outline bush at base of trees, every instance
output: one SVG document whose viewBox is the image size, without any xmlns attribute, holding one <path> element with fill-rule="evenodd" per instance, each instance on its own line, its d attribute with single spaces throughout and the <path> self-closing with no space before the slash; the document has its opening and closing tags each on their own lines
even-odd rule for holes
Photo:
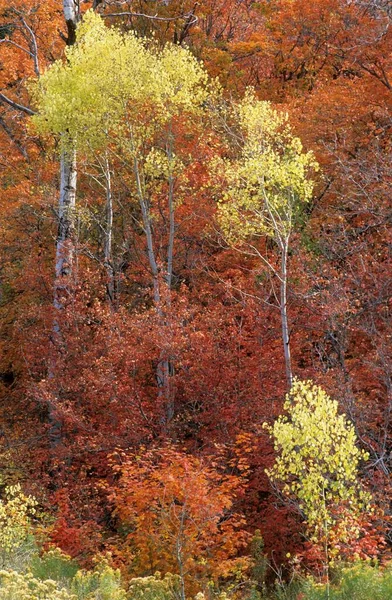
<svg viewBox="0 0 392 600">
<path fill-rule="evenodd" d="M 368 562 L 359 562 L 358 564 L 342 569 L 337 578 L 337 581 L 330 586 L 328 590 L 326 585 L 319 584 L 310 579 L 306 581 L 303 591 L 302 600 L 386 600 L 392 597 L 392 565 L 390 564 L 384 568 L 371 566 Z"/>
<path fill-rule="evenodd" d="M 31 523 L 27 514 L 22 525 L 15 512 L 15 526 L 18 530 L 19 536 L 8 557 L 8 568 L 0 571 L 0 600 L 178 600 L 182 594 L 181 579 L 179 575 L 154 573 L 154 575 L 132 578 L 126 582 L 122 580 L 120 570 L 110 566 L 109 560 L 102 557 L 96 562 L 95 568 L 88 570 L 79 568 L 78 563 L 57 549 L 53 549 L 39 555 L 39 549 L 35 545 L 35 550 L 20 569 L 20 539 L 24 543 L 26 538 L 25 533 L 31 531 Z M 211 582 L 195 595 L 186 595 L 186 600 L 275 600 L 386 600 L 392 597 L 392 563 L 383 567 L 371 565 L 370 561 L 362 561 L 350 566 L 342 567 L 336 566 L 328 584 L 322 583 L 311 577 L 297 576 L 289 583 L 280 582 L 268 590 L 265 584 L 266 557 L 264 556 L 262 538 L 258 533 L 254 539 L 252 550 L 254 565 L 252 572 L 252 579 L 243 580 L 241 585 L 228 585 L 226 591 L 219 590 Z M 23 515 L 26 498 L 18 488 L 9 502 L 13 507 L 16 501 Z M 9 522 L 9 532 L 13 533 L 11 520 Z M 4 504 L 4 510 L 8 510 L 8 505 Z M 11 563 L 14 556 L 15 564 Z"/>
</svg>

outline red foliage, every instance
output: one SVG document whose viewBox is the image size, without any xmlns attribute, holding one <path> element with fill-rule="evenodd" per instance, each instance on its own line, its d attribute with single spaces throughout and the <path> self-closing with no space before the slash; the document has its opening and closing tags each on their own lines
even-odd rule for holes
<svg viewBox="0 0 392 600">
<path fill-rule="evenodd" d="M 163 486 L 162 473 L 183 494 L 186 468 L 194 477 L 195 492 L 216 498 L 215 515 L 225 512 L 233 498 L 250 531 L 261 528 L 268 553 L 283 562 L 286 553 L 302 549 L 308 561 L 316 561 L 314 548 L 303 547 L 298 519 L 288 508 L 277 508 L 264 471 L 273 461 L 273 451 L 259 427 L 264 420 L 272 421 L 282 408 L 285 386 L 279 317 L 274 295 L 279 282 L 248 257 L 226 248 L 219 236 L 214 218 L 217 199 L 209 187 L 208 162 L 228 150 L 220 140 L 220 122 L 173 123 L 173 134 L 186 170 L 176 214 L 173 285 L 169 293 L 163 292 L 164 321 L 157 316 L 139 211 L 131 199 L 129 179 L 120 159 L 114 160 L 113 195 L 115 206 L 113 253 L 117 299 L 107 302 L 107 270 L 102 257 L 105 198 L 89 170 L 82 162 L 78 192 L 78 227 L 74 242 L 77 267 L 67 284 L 68 295 L 61 313 L 61 337 L 54 335 L 53 280 L 57 221 L 58 167 L 54 148 L 37 139 L 27 125 L 25 112 L 0 103 L 0 155 L 0 205 L 0 375 L 1 463 L 7 478 L 23 477 L 45 505 L 57 508 L 51 539 L 73 555 L 83 556 L 116 540 L 118 523 L 112 518 L 107 485 L 118 505 L 118 519 L 153 519 L 142 499 L 141 473 L 150 481 L 145 491 L 153 504 Z M 363 475 L 385 515 L 363 520 L 358 544 L 340 548 L 343 556 L 389 556 L 381 537 L 389 527 L 392 382 L 391 273 L 391 15 L 388 2 L 335 0 L 256 2 L 190 2 L 153 3 L 160 16 L 174 20 L 117 17 L 113 22 L 149 35 L 153 29 L 157 40 L 184 41 L 222 82 L 225 96 L 239 95 L 248 84 L 254 85 L 259 96 L 283 105 L 306 147 L 314 150 L 323 170 L 313 202 L 293 235 L 290 258 L 289 309 L 294 374 L 312 378 L 325 387 L 354 422 L 362 446 L 370 453 L 370 464 Z M 0 1 L 1 53 L 0 87 L 11 101 L 29 107 L 28 77 L 64 53 L 65 20 L 56 1 Z M 235 471 L 228 489 L 230 458 L 225 464 L 215 444 L 230 445 L 244 431 L 252 438 L 246 489 L 243 493 L 243 473 Z M 165 185 L 158 184 L 154 193 L 154 241 L 159 264 L 164 264 L 168 235 Z M 168 363 L 171 406 L 157 382 L 157 367 L 163 356 Z M 120 482 L 114 482 L 109 457 L 116 448 L 127 451 Z M 257 242 L 273 263 L 277 256 L 273 242 Z M 223 547 L 227 561 L 239 549 Z M 53 420 L 57 420 L 60 434 L 54 443 Z M 151 3 L 141 1 L 141 12 L 152 11 Z M 234 524 L 227 536 L 232 545 L 236 528 Z M 140 552 L 147 552 L 139 535 Z M 172 559 L 162 559 L 166 569 Z M 129 489 L 135 483 L 135 498 Z"/>
</svg>

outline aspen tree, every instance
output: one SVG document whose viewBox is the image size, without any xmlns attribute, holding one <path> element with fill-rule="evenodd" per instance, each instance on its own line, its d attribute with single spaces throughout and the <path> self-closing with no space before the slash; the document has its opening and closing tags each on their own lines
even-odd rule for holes
<svg viewBox="0 0 392 600">
<path fill-rule="evenodd" d="M 280 283 L 279 304 L 287 383 L 290 389 L 292 382 L 292 371 L 290 345 L 290 334 L 287 309 L 288 271 L 288 261 L 290 238 L 302 207 L 308 203 L 312 197 L 313 183 L 309 176 L 318 166 L 311 152 L 304 152 L 300 139 L 294 136 L 287 121 L 287 115 L 275 111 L 269 102 L 258 101 L 251 91 L 247 91 L 243 101 L 234 108 L 234 115 L 239 131 L 238 137 L 241 147 L 240 156 L 235 160 L 224 160 L 216 165 L 221 171 L 227 186 L 218 206 L 218 218 L 225 237 L 231 245 L 240 246 L 244 251 L 257 256 L 274 271 Z M 260 236 L 271 238 L 277 245 L 280 256 L 280 265 L 278 269 L 273 268 L 259 250 L 255 241 Z"/>
<path fill-rule="evenodd" d="M 344 414 L 338 414 L 338 402 L 331 399 L 323 389 L 309 381 L 295 380 L 283 406 L 287 414 L 280 416 L 272 426 L 264 425 L 272 437 L 276 454 L 275 463 L 266 472 L 272 483 L 290 502 L 295 504 L 306 521 L 307 533 L 312 542 L 322 547 L 325 558 L 325 567 L 327 577 L 330 560 L 336 553 L 332 547 L 335 538 L 331 534 L 334 529 L 342 540 L 355 537 L 359 533 L 352 525 L 351 517 L 359 514 L 369 503 L 369 495 L 362 490 L 359 480 L 359 461 L 368 459 L 368 454 L 357 447 L 354 427 Z"/>
</svg>

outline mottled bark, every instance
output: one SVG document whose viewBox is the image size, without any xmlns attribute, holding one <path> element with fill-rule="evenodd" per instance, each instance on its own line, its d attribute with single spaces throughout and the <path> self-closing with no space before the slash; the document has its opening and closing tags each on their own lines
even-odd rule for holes
<svg viewBox="0 0 392 600">
<path fill-rule="evenodd" d="M 72 273 L 72 269 L 74 254 L 74 244 L 73 240 L 75 207 L 76 201 L 77 168 L 76 161 L 76 152 L 68 153 L 62 152 L 60 166 L 60 188 L 58 212 L 58 230 L 56 242 L 55 282 L 54 291 L 54 305 L 56 309 L 63 309 L 64 301 L 68 295 L 69 280 Z"/>
<path fill-rule="evenodd" d="M 76 152 L 72 150 L 68 152 L 62 152 L 60 160 L 60 185 L 58 211 L 58 229 L 56 243 L 55 275 L 54 290 L 54 301 L 55 314 L 53 328 L 53 338 L 56 346 L 55 353 L 59 348 L 62 343 L 61 335 L 62 327 L 62 312 L 70 293 L 70 282 L 72 278 L 72 271 L 74 256 L 74 223 L 76 196 L 77 173 Z M 63 11 L 68 33 L 67 45 L 73 45 L 76 40 L 76 28 L 80 18 L 79 0 L 63 0 Z M 52 449 L 62 443 L 62 422 L 57 410 L 55 404 L 49 404 L 49 442 Z M 56 362 L 54 358 L 49 366 L 48 379 L 56 379 Z"/>
<path fill-rule="evenodd" d="M 76 40 L 76 32 L 77 24 L 80 19 L 80 11 L 79 0 L 63 0 L 63 11 L 68 33 L 67 41 L 67 45 L 70 46 L 74 44 Z"/>
</svg>

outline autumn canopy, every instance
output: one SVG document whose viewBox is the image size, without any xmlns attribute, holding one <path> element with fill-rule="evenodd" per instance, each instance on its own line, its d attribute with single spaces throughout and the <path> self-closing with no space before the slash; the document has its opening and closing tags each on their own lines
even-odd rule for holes
<svg viewBox="0 0 392 600">
<path fill-rule="evenodd" d="M 390 512 L 392 437 L 392 261 L 391 248 L 392 12 L 388 0 L 261 0 L 166 0 L 86 0 L 0 0 L 0 599 L 45 600 L 254 600 L 352 598 L 367 588 L 367 600 L 390 597 Z"/>
</svg>

